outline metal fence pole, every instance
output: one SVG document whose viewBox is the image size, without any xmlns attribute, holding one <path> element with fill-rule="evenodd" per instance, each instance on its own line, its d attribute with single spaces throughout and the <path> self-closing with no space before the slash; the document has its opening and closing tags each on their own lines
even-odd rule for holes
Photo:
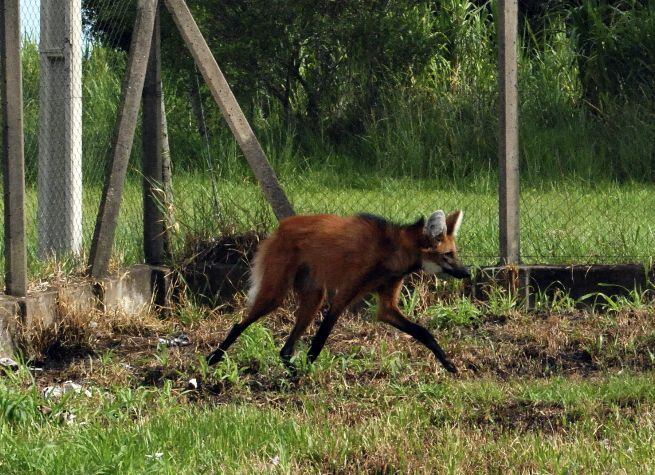
<svg viewBox="0 0 655 475">
<path fill-rule="evenodd" d="M 27 287 L 27 274 L 24 207 L 25 195 L 22 82 L 20 23 L 20 0 L 0 0 L 0 73 L 2 77 L 1 84 L 3 131 L 3 152 L 2 161 L 4 196 L 5 285 L 7 294 L 20 297 L 26 295 Z"/>
<path fill-rule="evenodd" d="M 519 159 L 518 136 L 518 85 L 517 62 L 517 29 L 518 15 L 517 0 L 500 0 L 498 7 L 499 15 L 499 29 L 498 33 L 499 49 L 499 100 L 500 110 L 499 125 L 500 129 L 499 138 L 499 218 L 500 256 L 501 264 L 518 264 L 520 260 L 519 235 Z"/>
<path fill-rule="evenodd" d="M 113 138 L 105 183 L 92 241 L 89 261 L 90 273 L 95 278 L 103 277 L 107 272 L 111 255 L 125 178 L 136 127 L 139 108 L 150 50 L 157 4 L 157 0 L 139 0 L 126 73 L 122 87 L 121 99 Z"/>
<path fill-rule="evenodd" d="M 156 15 L 149 59 L 142 96 L 143 113 L 142 118 L 142 135 L 143 153 L 142 157 L 144 222 L 144 256 L 147 264 L 160 265 L 164 263 L 166 250 L 166 219 L 164 213 L 167 198 L 164 182 L 164 145 L 165 133 L 163 129 L 165 121 L 164 117 L 161 78 L 160 38 L 159 13 Z"/>
</svg>

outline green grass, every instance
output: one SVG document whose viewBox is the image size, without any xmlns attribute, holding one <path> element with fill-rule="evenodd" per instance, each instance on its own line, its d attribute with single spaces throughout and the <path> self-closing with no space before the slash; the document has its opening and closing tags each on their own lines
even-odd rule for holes
<svg viewBox="0 0 655 475">
<path fill-rule="evenodd" d="M 572 263 L 650 262 L 655 246 L 655 207 L 653 186 L 644 184 L 586 184 L 582 182 L 566 182 L 552 185 L 523 187 L 521 197 L 521 243 L 523 260 L 527 263 Z M 281 180 L 298 213 L 326 213 L 349 214 L 363 211 L 377 213 L 399 222 L 408 222 L 437 208 L 448 210 L 460 208 L 466 212 L 459 243 L 461 252 L 468 263 L 483 265 L 496 263 L 498 251 L 498 233 L 496 183 L 492 177 L 467 186 L 448 186 L 437 180 L 374 178 L 341 180 L 326 172 L 293 177 L 281 175 Z M 257 186 L 250 179 L 237 182 L 231 179 L 218 180 L 213 185 L 208 177 L 195 173 L 181 173 L 175 176 L 174 186 L 176 193 L 174 206 L 177 225 L 174 231 L 177 249 L 181 248 L 188 236 L 214 236 L 226 232 L 243 232 L 253 228 L 265 231 L 275 227 L 275 221 Z M 127 265 L 142 261 L 142 211 L 140 182 L 136 177 L 127 181 L 116 236 L 114 262 L 118 265 Z M 53 263 L 40 261 L 36 253 L 36 190 L 30 185 L 27 192 L 28 249 L 30 272 L 33 278 L 46 277 L 57 267 Z M 100 185 L 86 187 L 84 193 L 84 249 L 88 252 L 101 192 Z M 57 266 L 69 271 L 79 267 L 83 259 L 63 259 Z"/>
<path fill-rule="evenodd" d="M 163 472 L 220 472 L 237 473 L 254 469 L 276 471 L 339 471 L 357 465 L 361 471 L 509 470 L 517 472 L 529 467 L 541 471 L 649 471 L 652 467 L 652 413 L 655 403 L 650 374 L 605 377 L 583 382 L 565 379 L 502 383 L 495 381 L 456 382 L 450 381 L 426 381 L 418 385 L 394 384 L 370 387 L 334 383 L 329 387 L 278 394 L 279 404 L 241 402 L 203 408 L 189 404 L 178 389 L 114 389 L 97 392 L 92 398 L 70 397 L 45 418 L 36 407 L 43 402 L 38 395 L 3 388 L 2 399 L 7 408 L 0 431 L 3 474 L 33 471 L 44 473 L 79 473 L 117 471 L 124 473 Z M 65 410 L 76 415 L 75 422 L 69 426 L 56 415 Z M 161 452 L 161 460 L 151 456 Z M 515 409 L 510 415 L 503 408 Z"/>
<path fill-rule="evenodd" d="M 122 387 L 94 390 L 91 398 L 76 394 L 54 404 L 45 400 L 34 390 L 19 390 L 11 380 L 0 382 L 0 472 L 8 473 L 249 473 L 262 471 L 271 473 L 362 472 L 440 473 L 521 472 L 648 472 L 654 470 L 655 448 L 652 441 L 655 394 L 652 384 L 653 373 L 602 376 L 586 380 L 563 378 L 503 382 L 495 380 L 459 381 L 440 376 L 426 377 L 417 384 L 392 381 L 349 384 L 336 378 L 321 384 L 276 391 L 250 401 L 247 388 L 242 388 L 241 400 L 213 406 L 191 404 L 183 391 L 171 387 L 130 389 Z M 67 413 L 76 415 L 73 423 L 65 423 Z M 44 416 L 44 405 L 52 410 Z"/>
<path fill-rule="evenodd" d="M 400 304 L 408 317 L 430 327 L 460 370 L 458 377 L 446 374 L 428 351 L 387 326 L 371 321 L 371 310 L 343 316 L 314 366 L 305 362 L 308 338 L 302 338 L 294 360 L 300 371 L 297 380 L 289 377 L 277 353 L 291 326 L 288 307 L 280 311 L 287 318 L 271 317 L 252 325 L 230 349 L 224 362 L 209 369 L 201 357 L 217 344 L 240 315 L 223 314 L 190 304 L 175 307 L 167 320 L 153 315 L 68 314 L 51 333 L 28 330 L 41 347 L 26 347 L 24 355 L 44 370 L 31 374 L 26 367 L 0 377 L 0 473 L 491 473 L 506 472 L 649 473 L 655 469 L 655 405 L 652 297 L 604 298 L 601 309 L 576 309 L 560 302 L 542 300 L 537 313 L 524 313 L 499 290 L 485 303 L 452 294 L 447 285 L 428 292 L 422 281 L 412 292 L 405 290 Z M 43 388 L 70 379 L 83 385 L 91 395 L 69 393 L 60 399 L 44 397 Z M 157 343 L 159 337 L 182 331 L 191 337 L 189 347 L 167 349 Z M 186 382 L 193 377 L 201 383 L 198 390 L 189 390 Z M 56 343 L 60 357 L 46 349 Z"/>
</svg>

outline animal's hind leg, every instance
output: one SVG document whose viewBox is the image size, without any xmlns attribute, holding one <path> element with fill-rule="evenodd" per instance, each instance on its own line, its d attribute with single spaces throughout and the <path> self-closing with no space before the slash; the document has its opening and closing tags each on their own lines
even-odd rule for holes
<svg viewBox="0 0 655 475">
<path fill-rule="evenodd" d="M 295 325 L 280 353 L 281 358 L 287 367 L 291 366 L 290 360 L 294 350 L 296 342 L 300 338 L 316 315 L 324 299 L 325 293 L 323 289 L 319 288 L 301 288 L 297 290 L 298 307 L 295 313 Z"/>
<path fill-rule="evenodd" d="M 253 323 L 264 316 L 278 308 L 282 303 L 284 296 L 284 291 L 276 296 L 258 295 L 247 315 L 242 321 L 234 325 L 223 342 L 211 354 L 207 356 L 207 362 L 210 366 L 221 361 L 224 356 L 225 352 L 243 332 Z"/>
<path fill-rule="evenodd" d="M 308 360 L 313 363 L 317 359 L 325 344 L 335 324 L 342 312 L 346 309 L 349 304 L 359 296 L 366 294 L 370 289 L 364 286 L 359 286 L 357 291 L 342 291 L 338 293 L 330 304 L 330 308 L 325 315 L 321 324 L 312 341 L 308 354 Z"/>
</svg>

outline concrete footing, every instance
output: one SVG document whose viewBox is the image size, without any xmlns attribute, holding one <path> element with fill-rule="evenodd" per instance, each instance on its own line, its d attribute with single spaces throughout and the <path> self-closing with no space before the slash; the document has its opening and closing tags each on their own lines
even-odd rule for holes
<svg viewBox="0 0 655 475">
<path fill-rule="evenodd" d="M 54 324 L 64 315 L 71 312 L 121 312 L 136 314 L 149 310 L 153 305 L 165 307 L 171 290 L 169 272 L 166 268 L 143 265 L 137 265 L 115 276 L 105 278 L 98 282 L 80 282 L 30 294 L 23 299 L 0 294 L 0 356 L 10 356 L 14 349 L 14 335 L 19 324 L 34 327 L 46 328 Z"/>
<path fill-rule="evenodd" d="M 2 297 L 0 300 L 0 357 L 11 356 L 13 352 L 13 336 L 15 335 L 17 320 L 17 315 L 19 315 L 19 306 L 17 301 Z"/>
<path fill-rule="evenodd" d="M 591 303 L 599 293 L 609 296 L 626 295 L 634 289 L 641 290 L 646 289 L 652 277 L 643 265 L 633 264 L 621 264 L 619 265 L 579 265 L 567 266 L 545 265 L 490 267 L 479 269 L 475 280 L 472 284 L 472 293 L 475 298 L 482 299 L 487 298 L 490 286 L 500 286 L 513 293 L 520 301 L 524 302 L 530 307 L 534 306 L 536 297 L 540 294 L 550 297 L 559 292 L 569 296 L 577 301 Z"/>
</svg>

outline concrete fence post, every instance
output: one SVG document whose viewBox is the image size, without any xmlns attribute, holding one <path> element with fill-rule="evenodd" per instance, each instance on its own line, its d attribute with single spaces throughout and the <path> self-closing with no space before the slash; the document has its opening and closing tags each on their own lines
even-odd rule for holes
<svg viewBox="0 0 655 475">
<path fill-rule="evenodd" d="M 501 264 L 516 264 L 520 263 L 519 230 L 519 162 L 518 131 L 518 79 L 517 56 L 517 29 L 518 15 L 517 0 L 500 0 L 498 5 L 499 19 L 498 23 L 499 61 L 499 218 L 500 258 Z"/>
<path fill-rule="evenodd" d="M 27 291 L 27 274 L 25 228 L 25 191 L 23 119 L 22 80 L 20 24 L 20 0 L 0 0 L 0 63 L 2 110 L 2 133 L 3 148 L 2 161 L 4 213 L 5 288 L 8 295 L 24 297 Z"/>
<path fill-rule="evenodd" d="M 81 2 L 77 0 L 41 0 L 40 27 L 39 148 L 38 181 L 38 248 L 40 257 L 61 256 L 71 253 L 80 254 L 82 243 L 82 48 L 81 43 L 82 35 Z"/>
</svg>

